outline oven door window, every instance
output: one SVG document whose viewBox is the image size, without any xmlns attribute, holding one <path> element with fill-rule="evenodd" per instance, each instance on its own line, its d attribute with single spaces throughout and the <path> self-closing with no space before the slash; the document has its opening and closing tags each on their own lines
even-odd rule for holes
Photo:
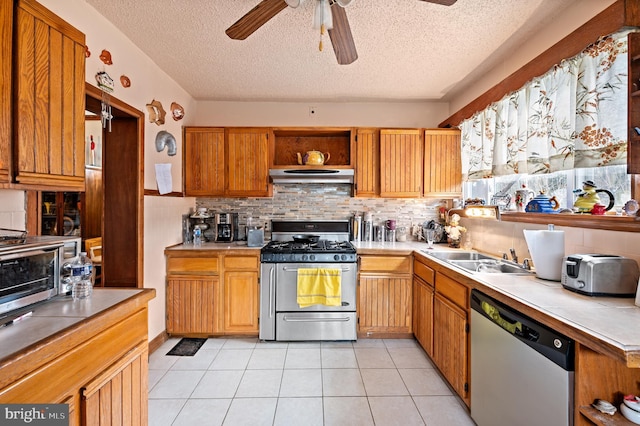
<svg viewBox="0 0 640 426">
<path fill-rule="evenodd" d="M 57 251 L 45 251 L 39 250 L 32 252 L 4 256 L 0 258 L 0 305 L 38 293 L 42 292 L 46 292 L 55 288 L 56 284 Z"/>
</svg>

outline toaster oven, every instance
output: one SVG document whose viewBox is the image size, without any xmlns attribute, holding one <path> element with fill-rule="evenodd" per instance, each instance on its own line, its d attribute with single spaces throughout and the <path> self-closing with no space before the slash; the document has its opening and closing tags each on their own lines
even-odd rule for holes
<svg viewBox="0 0 640 426">
<path fill-rule="evenodd" d="M 591 296 L 604 296 L 631 297 L 635 296 L 640 274 L 638 265 L 635 260 L 621 256 L 602 254 L 573 254 L 563 258 L 561 282 L 564 288 L 583 294 Z"/>
<path fill-rule="evenodd" d="M 60 277 L 60 263 L 64 256 L 64 246 L 62 242 L 54 244 L 18 246 L 0 251 L 0 315 L 39 302 L 52 298 L 59 293 Z"/>
</svg>

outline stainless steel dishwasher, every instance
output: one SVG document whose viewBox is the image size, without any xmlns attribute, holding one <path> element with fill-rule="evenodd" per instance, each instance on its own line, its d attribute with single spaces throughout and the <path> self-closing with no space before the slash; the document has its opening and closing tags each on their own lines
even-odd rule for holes
<svg viewBox="0 0 640 426">
<path fill-rule="evenodd" d="M 471 416 L 478 426 L 573 425 L 574 341 L 478 291 L 473 289 L 471 301 Z"/>
</svg>

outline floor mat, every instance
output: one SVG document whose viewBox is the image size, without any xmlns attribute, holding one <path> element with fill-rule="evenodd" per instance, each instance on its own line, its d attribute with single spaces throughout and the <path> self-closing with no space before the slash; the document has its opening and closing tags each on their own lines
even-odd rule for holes
<svg viewBox="0 0 640 426">
<path fill-rule="evenodd" d="M 197 352 L 206 341 L 208 339 L 202 338 L 183 338 L 165 355 L 182 356 L 194 356 Z"/>
</svg>

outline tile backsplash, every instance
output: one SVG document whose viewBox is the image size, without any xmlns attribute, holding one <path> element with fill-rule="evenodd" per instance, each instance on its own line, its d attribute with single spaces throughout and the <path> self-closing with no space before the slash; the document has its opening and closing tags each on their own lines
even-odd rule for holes
<svg viewBox="0 0 640 426">
<path fill-rule="evenodd" d="M 0 228 L 6 228 L 20 230 L 26 230 L 25 194 L 24 191 L 20 190 L 0 190 Z"/>
<path fill-rule="evenodd" d="M 405 226 L 409 229 L 412 224 L 421 224 L 426 220 L 437 218 L 438 207 L 443 201 L 436 199 L 402 199 L 380 198 L 355 198 L 351 196 L 351 184 L 275 184 L 272 198 L 197 198 L 196 208 L 205 207 L 214 212 L 238 213 L 241 231 L 248 217 L 257 218 L 263 223 L 275 220 L 348 220 L 356 213 L 372 212 L 375 224 L 388 219 L 396 219 L 398 226 Z"/>
<path fill-rule="evenodd" d="M 531 258 L 523 233 L 523 229 L 538 230 L 547 229 L 547 225 L 530 224 L 489 220 L 463 218 L 460 223 L 471 233 L 471 239 L 474 249 L 493 254 L 500 255 L 505 252 L 509 253 L 509 248 L 515 248 L 520 262 L 525 258 Z M 568 227 L 555 226 L 555 230 L 561 230 L 565 232 L 565 255 L 591 253 L 611 254 L 623 256 L 633 259 L 640 263 L 640 233 Z"/>
</svg>

